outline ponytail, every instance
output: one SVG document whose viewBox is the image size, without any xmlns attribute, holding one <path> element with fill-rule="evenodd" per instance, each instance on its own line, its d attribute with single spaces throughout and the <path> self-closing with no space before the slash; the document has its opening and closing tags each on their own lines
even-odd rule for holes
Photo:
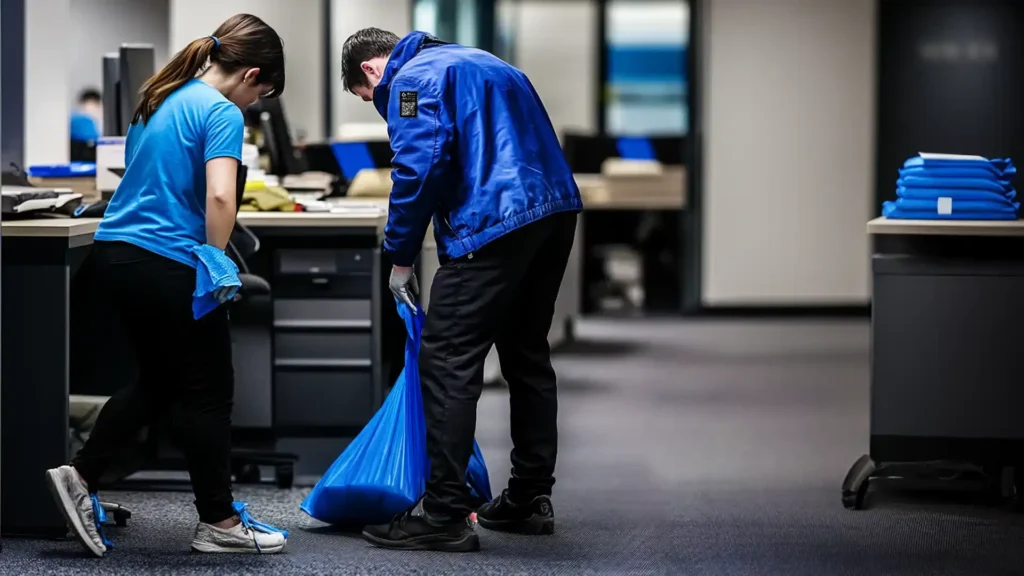
<svg viewBox="0 0 1024 576">
<path fill-rule="evenodd" d="M 193 41 L 175 55 L 172 60 L 155 75 L 145 82 L 140 90 L 141 98 L 133 115 L 132 123 L 141 122 L 145 124 L 169 95 L 199 74 L 209 60 L 218 43 L 216 38 L 209 36 Z"/>
</svg>

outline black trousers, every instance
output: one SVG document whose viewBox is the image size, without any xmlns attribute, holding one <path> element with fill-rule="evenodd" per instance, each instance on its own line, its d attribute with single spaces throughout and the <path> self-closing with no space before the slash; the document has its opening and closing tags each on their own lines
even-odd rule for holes
<svg viewBox="0 0 1024 576">
<path fill-rule="evenodd" d="M 125 452 L 125 442 L 133 441 L 144 427 L 167 423 L 185 457 L 201 522 L 216 523 L 233 516 L 230 459 L 230 434 L 234 380 L 227 310 L 222 306 L 196 321 L 191 311 L 196 270 L 126 243 L 95 242 L 97 295 L 101 295 L 102 321 L 120 323 L 118 327 L 98 326 L 98 333 L 122 333 L 128 342 L 114 343 L 106 350 L 107 362 L 135 362 L 139 371 L 135 383 L 115 393 L 102 408 L 90 437 L 72 463 L 91 489 L 96 489 L 101 477 Z"/>
<path fill-rule="evenodd" d="M 475 435 L 477 404 L 482 390 L 484 361 L 493 343 L 497 347 L 503 376 L 508 383 L 510 396 L 512 449 L 512 477 L 509 484 L 510 500 L 526 502 L 539 495 L 551 495 L 557 451 L 557 393 L 548 340 L 555 304 L 574 239 L 577 213 L 562 213 L 546 217 L 497 239 L 473 254 L 442 263 L 435 276 L 422 337 L 419 362 L 427 429 L 427 447 L 431 468 L 423 505 L 427 516 L 438 523 L 459 520 L 473 512 L 465 475 Z"/>
</svg>

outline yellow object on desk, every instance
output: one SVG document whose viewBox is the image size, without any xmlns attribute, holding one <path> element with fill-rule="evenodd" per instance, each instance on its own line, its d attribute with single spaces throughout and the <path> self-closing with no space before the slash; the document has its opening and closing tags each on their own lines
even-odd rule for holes
<svg viewBox="0 0 1024 576">
<path fill-rule="evenodd" d="M 248 181 L 243 196 L 242 204 L 239 208 L 240 211 L 286 211 L 291 212 L 295 210 L 295 203 L 287 191 L 282 188 L 255 185 L 250 188 Z"/>
</svg>

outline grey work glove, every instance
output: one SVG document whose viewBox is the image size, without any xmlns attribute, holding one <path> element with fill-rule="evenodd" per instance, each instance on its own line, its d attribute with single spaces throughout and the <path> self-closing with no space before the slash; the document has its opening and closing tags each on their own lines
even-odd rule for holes
<svg viewBox="0 0 1024 576">
<path fill-rule="evenodd" d="M 394 266 L 390 275 L 389 286 L 395 297 L 409 306 L 414 311 L 418 310 L 415 301 L 419 293 L 417 281 L 413 267 L 406 267 Z"/>
</svg>

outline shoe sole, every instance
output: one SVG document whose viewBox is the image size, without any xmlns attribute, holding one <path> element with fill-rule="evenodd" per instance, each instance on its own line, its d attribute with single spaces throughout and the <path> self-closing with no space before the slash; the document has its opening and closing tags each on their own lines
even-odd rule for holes
<svg viewBox="0 0 1024 576">
<path fill-rule="evenodd" d="M 525 520 L 503 520 L 497 521 L 489 520 L 478 514 L 477 521 L 478 525 L 488 530 L 514 534 L 535 536 L 548 535 L 553 535 L 555 531 L 554 518 L 542 518 L 535 515 Z"/>
<path fill-rule="evenodd" d="M 475 534 L 470 534 L 458 540 L 431 540 L 434 536 L 414 538 L 402 541 L 396 541 L 380 539 L 364 531 L 361 536 L 371 544 L 380 548 L 396 550 L 419 551 L 433 551 L 463 553 L 480 551 L 479 537 Z"/>
<path fill-rule="evenodd" d="M 88 536 L 85 530 L 76 508 L 58 472 L 53 470 L 47 470 L 46 475 L 47 485 L 56 505 L 61 512 L 71 530 L 87 551 L 98 557 L 103 557 L 105 551 L 95 545 Z"/>
<path fill-rule="evenodd" d="M 208 554 L 245 553 L 265 555 L 266 554 L 276 554 L 281 552 L 285 548 L 286 543 L 279 546 L 268 547 L 257 550 L 253 548 L 228 548 L 204 542 L 200 542 L 192 541 L 191 548 L 194 552 Z"/>
</svg>

